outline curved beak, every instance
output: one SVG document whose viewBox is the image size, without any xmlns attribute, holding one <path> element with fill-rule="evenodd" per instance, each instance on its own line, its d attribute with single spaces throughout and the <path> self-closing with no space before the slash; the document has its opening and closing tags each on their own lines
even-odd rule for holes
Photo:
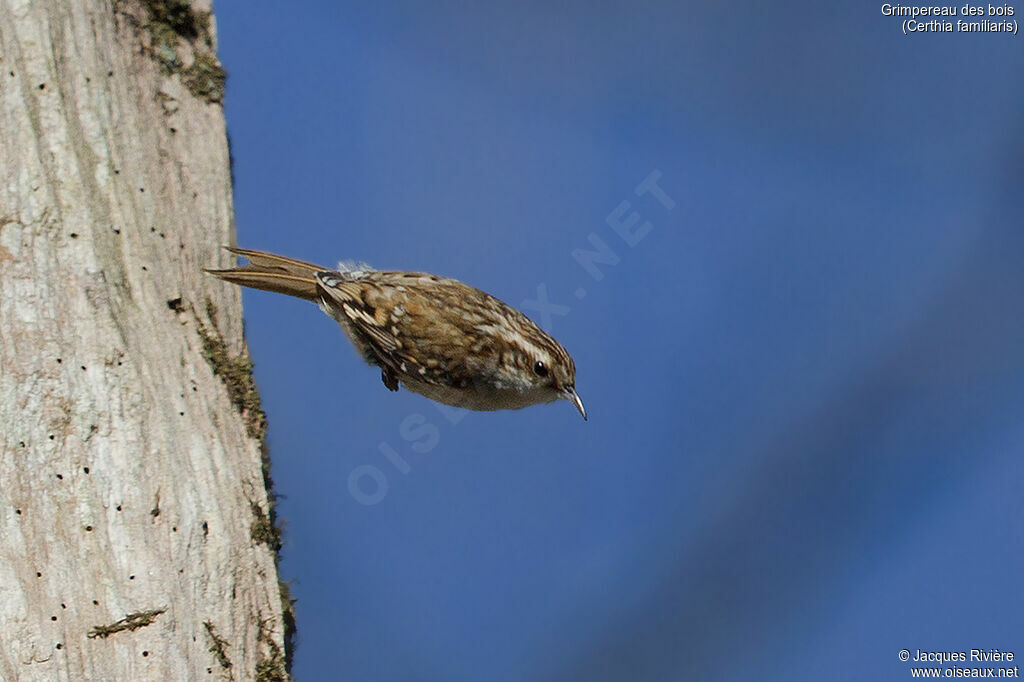
<svg viewBox="0 0 1024 682">
<path fill-rule="evenodd" d="M 575 406 L 585 421 L 587 420 L 586 411 L 581 399 L 572 385 L 564 389 L 564 397 Z"/>
</svg>

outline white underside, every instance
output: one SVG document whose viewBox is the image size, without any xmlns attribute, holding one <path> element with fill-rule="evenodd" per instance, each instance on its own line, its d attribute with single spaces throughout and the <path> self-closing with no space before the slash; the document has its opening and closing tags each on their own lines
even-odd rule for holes
<svg viewBox="0 0 1024 682">
<path fill-rule="evenodd" d="M 487 390 L 460 389 L 415 382 L 403 382 L 404 386 L 410 391 L 444 404 L 462 408 L 480 411 L 490 411 L 507 409 L 514 410 L 538 404 L 553 402 L 561 397 L 551 390 L 537 389 L 524 391 L 491 389 Z"/>
</svg>

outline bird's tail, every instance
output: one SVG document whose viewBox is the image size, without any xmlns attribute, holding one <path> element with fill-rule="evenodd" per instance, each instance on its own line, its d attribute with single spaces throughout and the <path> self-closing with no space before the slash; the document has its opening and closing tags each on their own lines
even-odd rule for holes
<svg viewBox="0 0 1024 682">
<path fill-rule="evenodd" d="M 225 246 L 225 250 L 249 260 L 248 264 L 228 269 L 206 269 L 207 272 L 221 279 L 234 284 L 288 295 L 316 302 L 320 299 L 315 274 L 329 269 L 317 265 L 265 252 L 235 248 Z"/>
</svg>

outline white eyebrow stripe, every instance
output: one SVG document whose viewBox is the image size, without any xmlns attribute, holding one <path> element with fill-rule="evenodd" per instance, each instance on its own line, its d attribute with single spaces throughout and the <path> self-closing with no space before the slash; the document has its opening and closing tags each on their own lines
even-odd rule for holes
<svg viewBox="0 0 1024 682">
<path fill-rule="evenodd" d="M 479 325 L 475 328 L 484 334 L 489 335 L 498 336 L 510 344 L 517 347 L 535 359 L 544 361 L 550 364 L 551 360 L 551 353 L 547 350 L 540 347 L 532 343 L 522 334 L 513 329 L 502 325 L 489 324 L 487 325 Z"/>
</svg>

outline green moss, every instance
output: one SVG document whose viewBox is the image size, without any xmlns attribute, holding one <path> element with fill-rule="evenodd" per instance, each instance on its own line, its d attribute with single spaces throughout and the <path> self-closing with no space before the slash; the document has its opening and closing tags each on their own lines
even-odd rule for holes
<svg viewBox="0 0 1024 682">
<path fill-rule="evenodd" d="M 187 40 L 193 41 L 200 37 L 208 41 L 210 34 L 210 13 L 195 11 L 191 8 L 189 0 L 142 0 L 150 15 L 150 23 L 165 26 L 179 36 Z"/>
<path fill-rule="evenodd" d="M 90 638 L 105 638 L 113 634 L 124 631 L 132 631 L 149 625 L 154 622 L 157 616 L 165 612 L 167 608 L 159 608 L 150 610 L 132 613 L 126 616 L 113 624 L 96 626 L 86 635 Z"/>
<path fill-rule="evenodd" d="M 257 504 L 253 502 L 250 507 L 254 517 L 250 530 L 252 540 L 260 544 L 265 544 L 276 553 L 279 552 L 282 546 L 281 537 L 281 529 L 275 526 L 266 512 Z"/>
<path fill-rule="evenodd" d="M 256 682 L 285 682 L 290 679 L 289 671 L 290 663 L 286 658 L 285 654 L 268 633 L 263 622 L 259 630 L 258 641 L 264 644 L 269 651 L 269 656 L 259 658 L 256 665 L 255 676 Z"/>
<path fill-rule="evenodd" d="M 219 103 L 223 101 L 227 74 L 213 55 L 203 54 L 197 54 L 192 65 L 185 69 L 181 73 L 183 85 L 195 96 L 205 100 L 210 103 Z"/>
<path fill-rule="evenodd" d="M 213 39 L 211 31 L 211 13 L 194 10 L 188 0 L 142 0 L 142 5 L 149 16 L 135 25 L 149 34 L 147 50 L 167 75 L 180 73 L 184 84 L 194 95 L 212 103 L 223 102 L 226 73 L 213 55 Z M 191 47 L 184 52 L 194 55 L 191 66 L 185 68 L 181 55 L 182 40 Z M 115 0 L 116 7 L 126 0 Z"/>
<path fill-rule="evenodd" d="M 216 307 L 212 300 L 208 296 L 205 301 L 205 311 L 207 319 L 213 326 L 218 327 L 218 315 Z"/>
<path fill-rule="evenodd" d="M 183 65 L 178 53 L 178 35 L 167 25 L 156 23 L 152 23 L 148 25 L 151 38 L 151 49 L 154 57 L 166 74 L 170 74 L 179 70 Z"/>
<path fill-rule="evenodd" d="M 257 663 L 255 673 L 255 678 L 256 682 L 285 682 L 290 679 L 284 660 L 279 647 L 275 643 L 275 653 L 270 657 L 261 659 Z"/>
<path fill-rule="evenodd" d="M 213 43 L 210 29 L 211 13 L 193 10 L 188 0 L 142 0 L 148 14 L 148 19 L 142 24 L 142 28 L 148 31 L 150 38 L 149 50 L 166 74 L 177 73 L 183 66 L 179 53 L 180 40 L 185 40 L 194 45 L 198 40 L 211 49 Z"/>
<path fill-rule="evenodd" d="M 230 400 L 242 415 L 248 435 L 263 442 L 265 438 L 267 423 L 252 373 L 253 363 L 247 354 L 232 355 L 216 326 L 215 310 L 212 310 L 212 304 L 208 301 L 207 314 L 214 326 L 214 332 L 209 331 L 201 321 L 197 320 L 197 329 L 202 345 L 202 353 L 215 375 L 221 378 L 227 389 Z M 269 463 L 264 460 L 264 468 L 268 469 Z M 263 477 L 267 479 L 267 471 Z"/>
<path fill-rule="evenodd" d="M 296 620 L 295 601 L 291 596 L 290 584 L 278 578 L 278 582 L 282 608 L 283 620 L 285 629 L 284 634 L 284 657 L 286 670 L 290 675 L 295 647 Z"/>
<path fill-rule="evenodd" d="M 251 539 L 266 545 L 274 552 L 275 565 L 279 564 L 282 544 L 282 525 L 278 520 L 269 453 L 266 443 L 267 422 L 252 373 L 253 364 L 246 354 L 232 355 L 218 329 L 216 307 L 208 297 L 205 303 L 206 318 L 213 332 L 196 316 L 197 329 L 202 345 L 202 353 L 215 375 L 220 377 L 226 386 L 230 398 L 241 414 L 249 436 L 261 441 L 261 469 L 269 504 L 265 512 L 258 504 L 250 503 L 254 519 L 250 528 Z M 257 680 L 288 680 L 291 666 L 296 628 L 295 608 L 288 584 L 278 578 L 285 632 L 283 652 L 266 634 L 262 635 L 272 650 L 272 656 L 260 663 L 257 669 Z"/>
<path fill-rule="evenodd" d="M 232 663 L 226 653 L 226 648 L 229 646 L 227 641 L 217 635 L 215 631 L 215 626 L 209 621 L 205 621 L 204 626 L 211 641 L 211 645 L 208 650 L 216 659 L 223 669 L 231 669 Z"/>
</svg>

